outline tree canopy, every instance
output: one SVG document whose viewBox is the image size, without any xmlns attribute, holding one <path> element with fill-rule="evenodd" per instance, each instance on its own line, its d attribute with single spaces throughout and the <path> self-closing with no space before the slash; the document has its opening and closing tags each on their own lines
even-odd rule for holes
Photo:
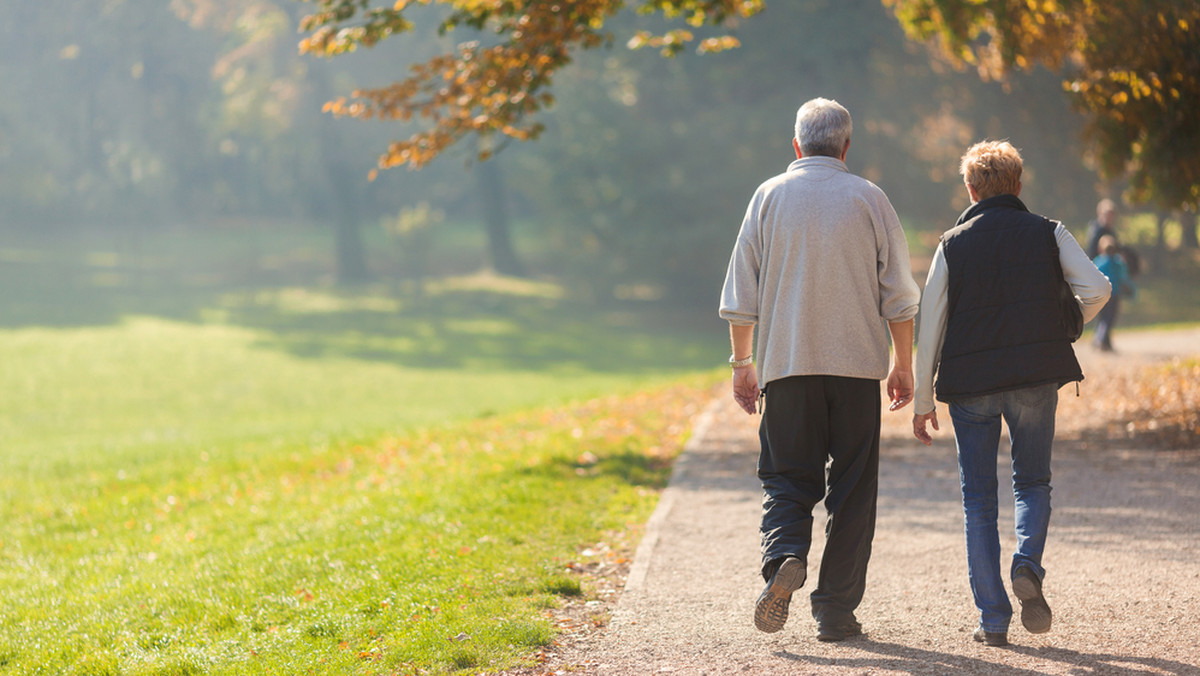
<svg viewBox="0 0 1200 676">
<path fill-rule="evenodd" d="M 434 2 L 408 9 L 414 27 L 400 38 L 327 60 L 297 53 L 299 21 L 316 7 L 291 0 L 110 0 L 71 12 L 68 0 L 11 0 L 0 5 L 0 79 L 11 93 L 0 105 L 0 230 L 43 229 L 56 238 L 83 231 L 135 241 L 155 228 L 326 229 L 337 241 L 334 273 L 340 281 L 410 275 L 410 241 L 385 234 L 386 227 L 423 202 L 445 215 L 430 240 L 451 254 L 437 273 L 458 274 L 485 265 L 504 270 L 491 246 L 500 216 L 510 216 L 513 253 L 527 271 L 566 281 L 583 294 L 711 299 L 711 271 L 727 263 L 729 240 L 753 186 L 794 159 L 790 141 L 796 105 L 815 95 L 837 98 L 853 112 L 856 142 L 848 160 L 853 170 L 882 186 L 914 231 L 934 231 L 966 204 L 955 167 L 965 145 L 983 136 L 1007 136 L 1024 150 L 1029 204 L 1053 203 L 1055 215 L 1078 227 L 1094 212 L 1096 176 L 1082 164 L 1082 116 L 1071 109 L 1057 76 L 1044 69 L 1011 75 L 1002 86 L 930 59 L 878 0 L 796 0 L 770 3 L 749 21 L 730 14 L 722 26 L 690 26 L 687 16 L 637 12 L 643 0 L 629 0 L 597 30 L 617 48 L 574 49 L 571 63 L 553 74 L 554 110 L 526 115 L 524 121 L 545 124 L 537 144 L 512 144 L 496 162 L 461 161 L 505 142 L 502 131 L 480 140 L 469 135 L 420 172 L 385 172 L 374 183 L 363 180 L 380 150 L 430 121 L 365 123 L 322 113 L 321 104 L 358 89 L 385 84 L 466 39 L 498 45 L 500 38 L 465 25 L 442 37 L 436 30 L 454 9 Z M 747 45 L 701 58 L 662 59 L 658 51 L 693 51 L 727 31 Z"/>
<path fill-rule="evenodd" d="M 613 41 L 604 24 L 627 4 L 622 0 L 577 0 L 558 2 L 539 0 L 397 0 L 389 6 L 371 6 L 370 0 L 310 0 L 318 9 L 302 21 L 302 28 L 312 33 L 300 43 L 301 51 L 327 56 L 343 54 L 415 28 L 410 14 L 416 5 L 440 5 L 445 11 L 437 27 L 442 35 L 462 26 L 494 34 L 495 42 L 470 41 L 458 45 L 456 49 L 412 66 L 409 77 L 381 88 L 355 91 L 351 102 L 344 98 L 330 102 L 326 108 L 335 114 L 364 118 L 423 120 L 429 125 L 401 141 L 393 142 L 380 159 L 381 168 L 406 165 L 419 168 L 464 137 L 474 134 L 494 140 L 495 135 L 524 141 L 539 136 L 544 126 L 533 117 L 555 101 L 549 90 L 555 73 L 572 61 L 573 51 L 606 45 Z M 682 20 L 691 26 L 720 25 L 734 19 L 751 16 L 762 8 L 763 0 L 643 0 L 635 7 L 640 13 Z M 639 30 L 630 41 L 630 46 L 656 46 L 671 56 L 696 38 L 688 29 L 678 28 L 658 34 Z M 702 39 L 699 51 L 718 51 L 738 44 L 729 35 Z M 484 160 L 494 150 L 484 143 L 478 155 Z"/>
<path fill-rule="evenodd" d="M 957 66 L 974 66 L 985 79 L 1003 79 L 1016 70 L 1030 70 L 1040 65 L 1063 74 L 1068 96 L 1089 118 L 1088 134 L 1099 169 L 1110 177 L 1129 175 L 1131 200 L 1168 208 L 1200 205 L 1200 82 L 1200 3 L 1190 0 L 883 0 L 911 37 L 928 43 Z M 570 2 L 494 0 L 400 0 L 375 7 L 370 0 L 303 0 L 316 6 L 301 27 L 310 33 L 301 43 L 301 51 L 326 56 L 342 54 L 415 29 L 413 14 L 419 6 L 440 6 L 436 29 L 443 35 L 462 27 L 476 29 L 481 37 L 411 67 L 407 78 L 379 88 L 362 89 L 328 103 L 326 109 L 337 115 L 418 122 L 418 128 L 408 138 L 391 143 L 380 159 L 380 167 L 421 167 L 467 135 L 484 136 L 478 155 L 485 159 L 502 139 L 532 140 L 544 130 L 536 115 L 554 102 L 550 89 L 556 72 L 571 62 L 575 52 L 613 43 L 605 25 L 628 3 L 641 14 L 684 22 L 688 27 L 655 32 L 636 30 L 628 45 L 657 47 L 672 56 L 696 39 L 689 28 L 720 26 L 761 12 L 766 0 L 575 0 Z M 727 34 L 699 40 L 698 51 L 719 51 L 739 44 Z"/>
<path fill-rule="evenodd" d="M 1169 209 L 1200 205 L 1200 51 L 1200 2 L 1187 0 L 886 0 L 910 36 L 934 45 L 938 52 L 960 66 L 975 66 L 984 78 L 1002 78 L 1012 70 L 1030 69 L 1040 64 L 1064 74 L 1064 86 L 1075 104 L 1089 116 L 1088 132 L 1100 170 L 1111 177 L 1129 173 L 1131 200 Z"/>
</svg>

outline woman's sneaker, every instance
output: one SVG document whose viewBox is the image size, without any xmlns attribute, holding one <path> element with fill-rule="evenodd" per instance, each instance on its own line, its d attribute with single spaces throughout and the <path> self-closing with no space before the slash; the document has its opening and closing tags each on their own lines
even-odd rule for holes
<svg viewBox="0 0 1200 676">
<path fill-rule="evenodd" d="M 1009 645 L 1007 640 L 1007 636 L 1006 632 L 991 632 L 984 630 L 982 625 L 975 630 L 972 638 L 977 642 L 983 643 L 988 646 L 997 647 L 1001 647 Z"/>
<path fill-rule="evenodd" d="M 1013 573 L 1012 584 L 1014 594 L 1022 604 L 1021 621 L 1026 630 L 1033 634 L 1045 633 L 1049 631 L 1052 623 L 1052 612 L 1042 593 L 1042 582 L 1029 566 L 1021 566 Z"/>
</svg>

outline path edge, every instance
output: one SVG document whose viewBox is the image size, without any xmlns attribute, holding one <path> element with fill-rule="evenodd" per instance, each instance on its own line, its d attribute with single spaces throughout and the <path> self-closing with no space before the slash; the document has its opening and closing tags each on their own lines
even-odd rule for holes
<svg viewBox="0 0 1200 676">
<path fill-rule="evenodd" d="M 666 520 L 673 508 L 679 490 L 678 483 L 694 460 L 696 451 L 707 441 L 709 431 L 718 412 L 725 403 L 722 396 L 714 396 L 702 412 L 696 417 L 692 433 L 676 459 L 667 486 L 661 494 L 656 508 L 646 523 L 645 532 L 636 550 L 624 587 L 624 592 L 636 591 L 643 586 Z"/>
</svg>

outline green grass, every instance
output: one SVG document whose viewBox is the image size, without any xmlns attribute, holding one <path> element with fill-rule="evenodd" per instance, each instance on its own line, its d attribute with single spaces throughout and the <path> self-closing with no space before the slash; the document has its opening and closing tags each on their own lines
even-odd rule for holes
<svg viewBox="0 0 1200 676">
<path fill-rule="evenodd" d="M 554 604 L 556 596 L 581 594 L 580 583 L 563 570 L 582 547 L 643 523 L 666 474 L 668 456 L 656 457 L 646 449 L 677 447 L 682 430 L 664 425 L 664 402 L 680 399 L 671 393 L 628 405 L 617 399 L 575 409 L 547 409 L 428 429 L 354 446 L 251 448 L 241 457 L 202 457 L 133 473 L 97 462 L 88 471 L 6 486 L 5 543 L 0 555 L 6 610 L 0 630 L 0 662 L 12 673 L 384 673 L 410 668 L 450 670 L 503 664 L 550 640 L 553 632 L 538 610 Z"/>
<path fill-rule="evenodd" d="M 717 374 L 708 367 L 724 358 L 723 327 L 632 304 L 580 307 L 548 284 L 476 277 L 439 281 L 420 299 L 385 284 L 350 292 L 296 281 L 311 262 L 299 247 L 276 273 L 261 273 L 269 256 L 204 241 L 194 247 L 150 242 L 138 257 L 118 247 L 1 248 L 0 393 L 0 672 L 18 674 L 373 674 L 477 671 L 510 664 L 553 638 L 545 608 L 587 591 L 567 566 L 592 544 L 628 538 L 647 517 L 686 429 L 684 422 Z"/>
</svg>

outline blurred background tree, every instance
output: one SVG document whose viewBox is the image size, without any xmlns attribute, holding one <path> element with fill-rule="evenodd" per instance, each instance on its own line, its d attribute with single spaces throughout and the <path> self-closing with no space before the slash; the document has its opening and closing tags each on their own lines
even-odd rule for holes
<svg viewBox="0 0 1200 676">
<path fill-rule="evenodd" d="M 538 137 L 544 125 L 531 117 L 553 104 L 554 98 L 549 90 L 557 73 L 573 61 L 578 52 L 611 44 L 613 37 L 604 27 L 626 4 L 623 0 L 582 0 L 574 2 L 517 2 L 446 0 L 405 0 L 373 6 L 368 0 L 304 0 L 316 4 L 317 10 L 303 19 L 301 27 L 312 34 L 300 42 L 300 51 L 325 56 L 346 54 L 418 28 L 410 13 L 418 7 L 435 5 L 437 32 L 442 36 L 464 27 L 479 32 L 481 39 L 457 44 L 454 49 L 410 66 L 408 78 L 386 86 L 356 91 L 350 103 L 344 98 L 330 102 L 328 109 L 339 115 L 407 121 L 416 118 L 429 125 L 392 144 L 379 160 L 383 169 L 405 164 L 419 168 L 468 135 L 499 136 L 523 141 Z M 639 13 L 681 17 L 691 26 L 700 27 L 755 15 L 763 6 L 762 0 L 644 0 L 637 5 Z M 695 38 L 690 30 L 675 28 L 658 35 L 640 30 L 631 44 L 658 46 L 667 55 L 674 55 Z M 699 51 L 718 51 L 737 44 L 735 39 L 724 36 L 701 41 Z M 490 144 L 482 144 L 477 155 L 486 160 L 494 151 Z"/>
<path fill-rule="evenodd" d="M 1084 142 L 1085 118 L 1062 93 L 1062 76 L 1046 67 L 1015 68 L 1002 81 L 986 81 L 925 53 L 878 0 L 751 2 L 593 2 L 557 3 L 566 15 L 523 18 L 516 3 L 297 2 L 293 0 L 112 0 L 13 0 L 0 5 L 0 79 L 8 95 L 0 103 L 0 231 L 9 236 L 132 242 L 184 230 L 250 242 L 249 273 L 269 276 L 290 265 L 291 281 L 359 283 L 403 279 L 407 263 L 381 225 L 419 204 L 444 215 L 429 233 L 428 278 L 489 270 L 551 278 L 588 297 L 689 300 L 711 306 L 748 197 L 758 183 L 788 166 L 794 112 L 805 99 L 824 95 L 844 102 L 856 119 L 849 168 L 884 187 L 903 218 L 918 257 L 967 203 L 955 167 L 967 144 L 984 136 L 1009 138 L 1027 159 L 1026 196 L 1032 208 L 1061 216 L 1079 232 L 1114 184 L 1097 177 L 1098 158 Z M 464 106 L 439 118 L 383 114 L 398 73 L 427 74 L 436 91 L 409 83 L 410 104 L 445 102 Z M 487 90 L 490 65 L 457 66 L 463 56 L 528 59 Z M 381 150 L 388 167 L 396 139 L 410 139 L 409 168 L 422 158 L 422 171 L 378 171 Z M 420 134 L 447 120 L 464 143 L 421 146 Z M 461 103 L 444 98 L 441 87 L 486 77 Z M 332 109 L 381 119 L 365 122 L 321 111 L 332 100 Z M 298 52 L 302 38 L 309 52 L 339 55 L 329 60 Z M 540 52 L 528 39 L 535 34 L 550 40 Z M 1194 51 L 1177 55 L 1184 73 Z M 536 145 L 508 142 L 538 135 Z"/>
<path fill-rule="evenodd" d="M 1094 198 L 1095 176 L 1083 167 L 1079 117 L 1069 110 L 1054 77 L 1043 71 L 1005 83 L 981 83 L 930 60 L 912 45 L 876 0 L 809 0 L 787 3 L 643 3 L 636 12 L 618 12 L 621 2 L 578 3 L 542 17 L 521 3 L 418 3 L 400 3 L 384 8 L 343 0 L 321 0 L 304 25 L 313 33 L 302 44 L 303 50 L 329 56 L 349 53 L 396 35 L 479 29 L 468 43 L 413 67 L 404 81 L 358 91 L 329 105 L 337 115 L 423 122 L 405 139 L 388 145 L 379 167 L 424 166 L 459 140 L 474 133 L 489 139 L 479 156 L 486 158 L 506 141 L 541 137 L 543 142 L 516 154 L 504 173 L 520 172 L 513 186 L 541 216 L 537 229 L 559 254 L 548 264 L 604 292 L 613 287 L 622 295 L 708 298 L 748 196 L 758 182 L 784 168 L 789 159 L 792 118 L 799 102 L 818 95 L 834 97 L 849 106 L 857 122 L 851 166 L 887 189 L 903 214 L 938 229 L 966 204 L 956 173 L 957 159 L 968 143 L 983 135 L 1002 135 L 1022 144 L 1030 161 L 1031 196 L 1057 200 L 1059 209 L 1085 219 Z M 661 59 L 657 53 L 611 47 L 628 36 L 630 46 L 650 46 L 674 56 L 691 40 L 700 52 L 720 51 L 700 58 Z M 552 30 L 555 21 L 577 25 L 578 34 Z M 546 107 L 552 83 L 557 101 L 551 113 Z"/>
<path fill-rule="evenodd" d="M 959 66 L 974 66 L 983 78 L 995 79 L 1041 64 L 1063 73 L 1063 85 L 1075 105 L 1088 115 L 1088 131 L 1100 169 L 1109 177 L 1130 173 L 1129 199 L 1161 208 L 1194 210 L 1200 203 L 1200 75 L 1200 3 L 1190 0 L 1052 0 L 1038 3 L 1021 0 L 885 0 L 912 37 L 932 43 L 938 54 Z"/>
</svg>

